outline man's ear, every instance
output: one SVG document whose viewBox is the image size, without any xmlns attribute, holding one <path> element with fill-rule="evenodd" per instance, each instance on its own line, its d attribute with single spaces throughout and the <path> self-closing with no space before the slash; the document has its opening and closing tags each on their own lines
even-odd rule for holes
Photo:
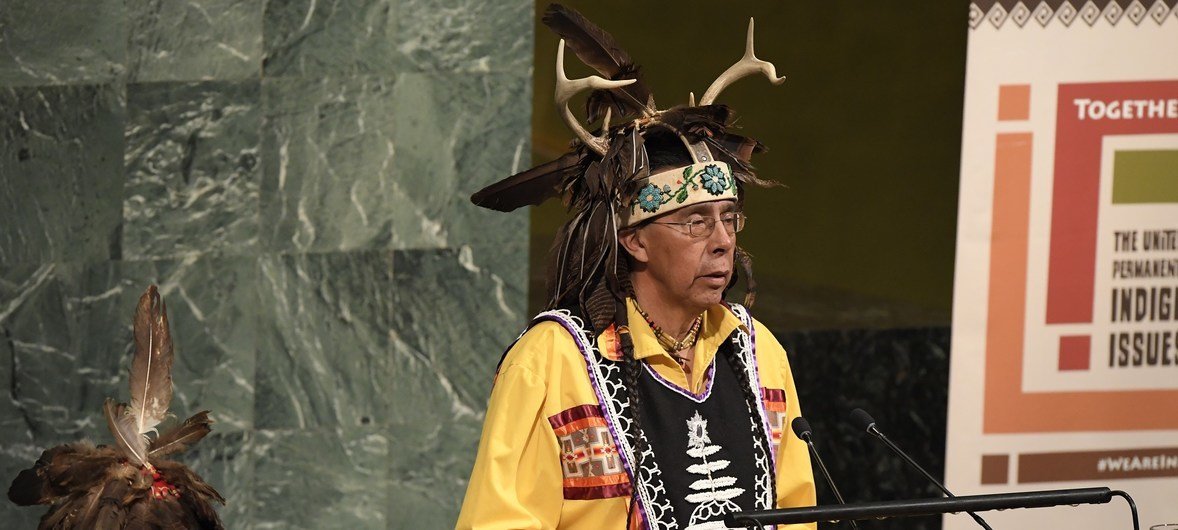
<svg viewBox="0 0 1178 530">
<path fill-rule="evenodd" d="M 618 235 L 619 242 L 623 247 L 633 258 L 637 263 L 647 263 L 649 259 L 649 255 L 646 246 L 646 242 L 643 237 L 642 230 L 639 228 L 621 231 Z"/>
</svg>

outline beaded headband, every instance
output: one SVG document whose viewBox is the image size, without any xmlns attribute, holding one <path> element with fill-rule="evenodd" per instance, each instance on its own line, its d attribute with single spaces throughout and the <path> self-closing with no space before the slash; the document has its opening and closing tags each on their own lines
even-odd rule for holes
<svg viewBox="0 0 1178 530">
<path fill-rule="evenodd" d="M 629 202 L 629 208 L 620 212 L 620 227 L 633 226 L 649 219 L 692 205 L 706 202 L 738 199 L 737 186 L 729 164 L 714 159 L 705 145 L 691 145 L 681 136 L 693 158 L 692 164 L 659 172 L 639 181 L 637 192 Z"/>
</svg>

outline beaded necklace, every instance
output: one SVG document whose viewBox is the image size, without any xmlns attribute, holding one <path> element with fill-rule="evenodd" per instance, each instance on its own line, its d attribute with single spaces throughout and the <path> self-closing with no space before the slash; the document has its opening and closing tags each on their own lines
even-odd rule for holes
<svg viewBox="0 0 1178 530">
<path fill-rule="evenodd" d="M 680 351 L 693 347 L 698 339 L 700 330 L 702 326 L 703 313 L 695 318 L 685 336 L 680 340 L 676 340 L 661 329 L 639 305 L 634 299 L 635 309 L 648 323 L 661 347 L 679 363 L 682 367 L 686 367 L 692 359 L 679 355 Z"/>
</svg>

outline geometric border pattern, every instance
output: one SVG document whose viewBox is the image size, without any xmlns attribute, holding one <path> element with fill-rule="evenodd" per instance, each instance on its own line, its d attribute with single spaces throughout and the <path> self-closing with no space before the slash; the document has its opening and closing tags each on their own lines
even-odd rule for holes
<svg viewBox="0 0 1178 530">
<path fill-rule="evenodd" d="M 786 425 L 784 423 L 787 416 L 787 402 L 785 390 L 780 389 L 766 388 L 762 387 L 762 394 L 771 433 L 772 452 L 777 455 L 779 448 Z"/>
<path fill-rule="evenodd" d="M 583 405 L 570 408 L 548 418 L 560 445 L 563 480 L 564 498 L 572 500 L 588 500 L 628 496 L 631 492 L 630 481 L 620 459 L 617 448 L 598 406 L 594 405 Z"/>
<path fill-rule="evenodd" d="M 1159 25 L 1172 21 L 1178 24 L 1178 0 L 1025 0 L 972 0 L 969 7 L 969 27 L 976 30 L 986 20 L 995 28 L 1000 28 L 1009 21 L 1021 29 L 1033 20 L 1043 27 L 1055 22 L 1069 28 L 1078 20 L 1091 27 L 1102 21 L 1114 26 L 1125 21 L 1137 25 L 1148 19 Z"/>
</svg>

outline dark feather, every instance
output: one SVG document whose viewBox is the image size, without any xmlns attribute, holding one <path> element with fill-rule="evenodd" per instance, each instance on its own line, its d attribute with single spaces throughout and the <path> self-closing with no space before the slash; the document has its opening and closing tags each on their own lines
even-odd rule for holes
<svg viewBox="0 0 1178 530">
<path fill-rule="evenodd" d="M 578 198 L 578 202 L 586 203 L 598 201 L 607 197 L 605 185 L 605 171 L 606 169 L 604 160 L 597 160 L 590 163 L 586 168 L 581 179 L 577 180 L 582 186 L 583 195 Z"/>
<path fill-rule="evenodd" d="M 743 304 L 746 307 L 751 308 L 755 302 L 756 292 L 756 284 L 752 270 L 752 256 L 742 248 L 738 246 L 734 256 L 736 263 L 740 268 L 744 275 L 746 288 L 745 297 Z M 733 273 L 733 280 L 735 283 L 737 274 Z"/>
<path fill-rule="evenodd" d="M 137 502 L 128 507 L 128 519 L 130 520 L 126 530 L 155 530 L 163 527 L 161 519 L 161 515 L 157 511 L 157 506 L 163 503 L 154 500 Z"/>
<path fill-rule="evenodd" d="M 116 403 L 112 398 L 106 398 L 103 409 L 109 428 L 115 439 L 117 447 L 121 449 L 125 456 L 132 459 L 138 463 L 147 464 L 147 438 L 137 432 L 134 415 L 127 412 L 128 406 L 122 403 Z"/>
<path fill-rule="evenodd" d="M 574 265 L 580 261 L 580 243 L 584 233 L 585 222 L 590 212 L 587 202 L 583 200 L 573 208 L 573 217 L 560 227 L 554 240 L 550 259 L 548 289 L 550 309 L 560 308 L 576 302 L 575 290 L 581 278 Z"/>
<path fill-rule="evenodd" d="M 723 105 L 696 106 L 695 107 L 677 106 L 661 112 L 658 117 L 658 122 L 675 131 L 686 135 L 690 141 L 694 142 L 703 137 L 713 136 L 724 132 L 732 115 L 730 109 Z"/>
<path fill-rule="evenodd" d="M 653 95 L 646 93 L 647 100 L 645 105 L 635 99 L 642 96 L 641 92 L 636 93 L 628 90 L 632 85 L 616 89 L 597 89 L 591 91 L 585 103 L 586 115 L 585 123 L 594 123 L 605 116 L 607 110 L 612 111 L 612 123 L 618 123 L 647 111 L 653 112 Z M 641 70 L 637 65 L 629 65 L 624 67 L 616 74 L 610 77 L 611 81 L 635 79 L 637 84 L 641 82 Z"/>
<path fill-rule="evenodd" d="M 186 508 L 185 512 L 189 514 L 195 520 L 196 528 L 200 528 L 206 530 L 221 530 L 223 527 L 215 508 L 211 503 L 206 500 L 192 496 L 181 496 L 180 501 Z"/>
<path fill-rule="evenodd" d="M 630 55 L 621 48 L 610 34 L 586 18 L 576 10 L 559 4 L 554 3 L 549 5 L 542 17 L 542 22 L 561 38 L 565 39 L 567 47 L 574 52 L 582 62 L 596 70 L 601 76 L 609 78 L 616 74 L 624 67 L 633 64 Z"/>
<path fill-rule="evenodd" d="M 215 501 L 221 504 L 225 504 L 225 499 L 211 486 L 205 482 L 202 478 L 186 466 L 177 462 L 167 461 L 161 461 L 157 467 L 160 474 L 179 489 L 182 497 L 186 495 L 193 495 L 206 501 Z"/>
<path fill-rule="evenodd" d="M 44 480 L 39 476 L 34 468 L 30 468 L 21 471 L 11 484 L 8 493 L 9 500 L 19 506 L 30 506 L 50 502 L 51 495 Z"/>
<path fill-rule="evenodd" d="M 47 530 L 64 528 L 68 528 L 64 523 L 66 518 L 70 515 L 71 511 L 66 508 L 69 504 L 68 503 L 60 508 L 47 511 L 41 518 L 38 526 L 38 530 Z"/>
<path fill-rule="evenodd" d="M 128 412 L 134 417 L 137 431 L 141 436 L 153 431 L 166 416 L 173 393 L 171 374 L 174 355 L 167 314 L 166 305 L 160 297 L 156 287 L 152 285 L 141 295 L 133 320 L 135 351 L 132 361 L 129 381 L 131 393 Z"/>
<path fill-rule="evenodd" d="M 617 230 L 615 212 L 608 201 L 589 201 L 586 209 L 577 212 L 571 221 L 563 226 L 554 243 L 554 276 L 550 281 L 556 285 L 550 287 L 550 307 L 576 306 L 584 308 L 593 326 L 599 331 L 604 330 L 614 316 L 615 301 L 625 295 L 624 278 L 627 273 L 618 253 Z"/>
<path fill-rule="evenodd" d="M 156 458 L 183 451 L 205 437 L 211 430 L 210 426 L 212 422 L 208 415 L 210 411 L 201 411 L 186 420 L 180 425 L 162 434 L 149 445 L 149 458 Z"/>
<path fill-rule="evenodd" d="M 594 257 L 586 254 L 597 251 L 602 246 L 589 227 L 594 223 L 593 218 L 598 214 L 602 203 L 584 201 L 584 208 L 578 207 L 574 216 L 559 232 L 556 241 L 560 246 L 555 265 L 555 286 L 551 303 L 552 307 L 558 307 L 579 303 L 582 290 L 586 287 L 591 269 L 587 264 L 596 261 Z"/>
<path fill-rule="evenodd" d="M 508 212 L 527 205 L 538 205 L 550 198 L 558 196 L 565 181 L 581 172 L 582 154 L 580 150 L 567 153 L 552 161 L 516 174 L 486 187 L 472 195 L 471 200 L 475 205 L 499 211 Z"/>
<path fill-rule="evenodd" d="M 617 135 L 611 142 L 610 147 L 601 162 L 600 174 L 596 177 L 600 179 L 599 194 L 603 199 L 613 199 L 612 193 L 618 184 L 629 177 L 629 169 L 633 153 L 631 147 L 631 135 Z"/>
<path fill-rule="evenodd" d="M 585 300 L 586 290 L 592 287 L 591 282 L 593 274 L 597 269 L 601 260 L 604 243 L 602 236 L 606 214 L 608 210 L 603 201 L 597 201 L 592 204 L 588 213 L 583 219 L 583 226 L 577 229 L 574 234 L 578 239 L 574 244 L 574 257 L 572 277 L 576 280 L 569 284 L 580 288 L 577 293 L 578 300 Z"/>
<path fill-rule="evenodd" d="M 73 528 L 113 529 L 120 529 L 124 527 L 127 514 L 126 508 L 131 499 L 131 486 L 127 481 L 119 480 L 108 480 L 96 491 L 91 493 L 87 499 L 80 503 L 80 510 L 73 517 Z"/>
<path fill-rule="evenodd" d="M 76 443 L 54 447 L 44 451 L 33 467 L 22 471 L 9 487 L 8 498 L 18 505 L 50 504 L 73 493 L 90 489 L 107 478 L 108 469 L 118 461 L 120 456 L 112 447 L 96 447 L 86 443 Z"/>
<path fill-rule="evenodd" d="M 650 172 L 648 157 L 645 147 L 645 140 L 643 136 L 639 134 L 636 128 L 631 128 L 630 153 L 629 181 L 648 177 Z M 624 196 L 628 194 L 631 190 L 627 189 L 631 182 L 626 182 L 622 191 Z"/>
<path fill-rule="evenodd" d="M 52 493 L 56 496 L 64 496 L 79 491 L 89 490 L 96 487 L 106 480 L 113 478 L 123 478 L 133 473 L 134 468 L 123 462 L 121 457 L 113 448 L 104 446 L 96 448 L 85 444 L 72 444 L 67 451 L 53 455 L 52 459 L 42 475 L 50 484 Z"/>
<path fill-rule="evenodd" d="M 617 144 L 617 150 L 615 155 L 609 159 L 609 165 L 612 173 L 610 182 L 608 184 L 610 189 L 623 195 L 632 184 L 637 174 L 644 174 L 645 165 L 644 156 L 644 138 L 632 127 L 629 134 L 618 135 L 613 142 Z"/>
<path fill-rule="evenodd" d="M 746 163 L 750 162 L 752 155 L 766 152 L 767 148 L 755 139 L 735 134 L 725 133 L 714 138 L 714 141 L 731 153 L 738 159 Z"/>
<path fill-rule="evenodd" d="M 172 485 L 180 494 L 158 498 L 152 496 L 153 476 L 123 458 L 112 448 L 98 447 L 61 446 L 46 452 L 36 468 L 44 481 L 56 484 L 63 492 L 42 519 L 39 528 L 47 530 L 100 529 L 201 529 L 218 530 L 223 528 L 212 502 L 224 504 L 225 500 L 216 490 L 183 464 L 166 460 L 156 461 L 156 469 L 161 479 Z M 87 467 L 85 459 L 105 458 L 106 468 Z M 72 461 L 75 467 L 53 470 Z"/>
<path fill-rule="evenodd" d="M 604 278 L 599 278 L 594 283 L 592 290 L 588 293 L 581 305 L 585 309 L 596 334 L 599 334 L 616 321 L 616 313 L 618 296 L 610 288 Z"/>
<path fill-rule="evenodd" d="M 610 34 L 591 22 L 578 12 L 559 4 L 550 4 L 541 21 L 566 42 L 566 46 L 583 62 L 597 71 L 602 77 L 613 80 L 638 79 L 635 83 L 616 89 L 595 92 L 609 92 L 589 97 L 597 103 L 589 104 L 590 123 L 600 118 L 606 107 L 615 107 L 614 112 L 615 117 L 638 114 L 648 109 L 653 111 L 653 99 L 649 89 L 640 78 L 638 69 L 627 52 L 621 49 Z"/>
<path fill-rule="evenodd" d="M 741 184 L 750 184 L 762 187 L 767 187 L 783 186 L 780 182 L 758 178 L 753 171 L 753 166 L 746 159 L 739 156 L 728 149 L 725 143 L 720 142 L 708 137 L 705 141 L 714 155 L 719 159 L 729 164 L 732 168 L 734 175 Z M 745 144 L 741 144 L 737 147 L 743 147 Z"/>
</svg>

